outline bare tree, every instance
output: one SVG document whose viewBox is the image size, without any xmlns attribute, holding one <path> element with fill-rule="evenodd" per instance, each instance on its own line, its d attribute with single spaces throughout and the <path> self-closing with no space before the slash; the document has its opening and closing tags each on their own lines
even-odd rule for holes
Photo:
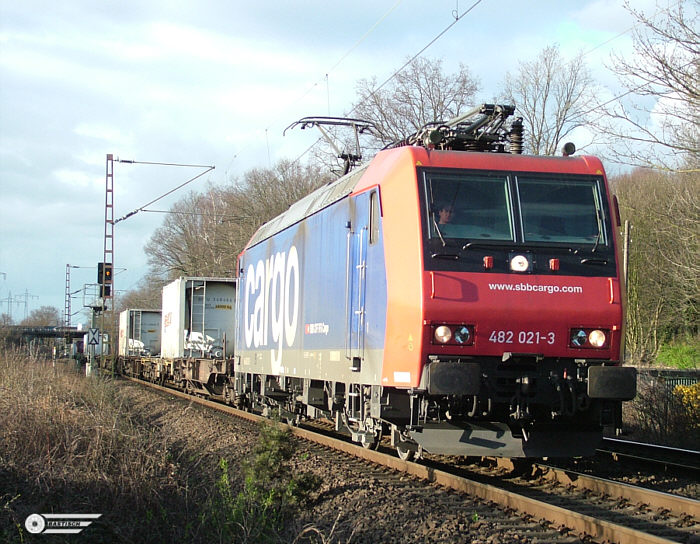
<svg viewBox="0 0 700 544">
<path fill-rule="evenodd" d="M 556 153 L 559 146 L 572 131 L 589 123 L 589 112 L 594 106 L 594 89 L 593 80 L 581 54 L 567 63 L 560 54 L 559 47 L 555 45 L 544 48 L 534 61 L 520 62 L 517 73 L 505 75 L 503 97 L 505 101 L 516 106 L 516 113 L 522 116 L 525 129 L 525 153 L 537 155 L 552 155 Z"/>
<path fill-rule="evenodd" d="M 302 164 L 295 161 L 281 160 L 272 168 L 258 168 L 248 171 L 244 176 L 243 180 L 235 183 L 231 195 L 231 203 L 238 209 L 244 211 L 248 224 L 251 228 L 251 236 L 260 225 L 288 209 L 291 205 L 305 196 L 318 187 L 331 180 L 330 176 L 322 173 L 320 166 L 316 165 Z"/>
<path fill-rule="evenodd" d="M 200 209 L 201 195 L 190 193 L 172 206 L 170 213 L 165 219 L 163 225 L 156 230 L 143 250 L 148 256 L 148 260 L 154 272 L 167 279 L 183 275 L 206 275 L 201 257 L 202 249 L 200 242 L 200 235 L 202 231 L 203 219 Z"/>
<path fill-rule="evenodd" d="M 118 310 L 120 312 L 126 309 L 160 309 L 162 305 L 162 287 L 166 282 L 160 277 L 152 274 L 148 274 L 140 280 L 136 289 L 130 290 L 117 298 Z"/>
<path fill-rule="evenodd" d="M 653 359 L 662 344 L 671 340 L 697 336 L 700 313 L 700 265 L 697 261 L 700 244 L 700 179 L 697 175 L 669 173 L 639 168 L 630 173 L 613 178 L 612 182 L 619 199 L 622 218 L 630 220 L 632 227 L 628 290 L 627 323 L 626 331 L 628 352 L 635 361 L 648 361 Z"/>
<path fill-rule="evenodd" d="M 54 326 L 62 324 L 61 312 L 57 308 L 49 306 L 43 306 L 38 309 L 32 311 L 29 316 L 20 322 L 20 325 L 25 326 Z"/>
<path fill-rule="evenodd" d="M 612 137 L 616 145 L 610 147 L 612 158 L 626 164 L 660 167 L 668 169 L 697 169 L 700 155 L 700 35 L 698 29 L 698 0 L 680 0 L 660 9 L 652 16 L 636 10 L 627 1 L 624 5 L 637 21 L 633 36 L 635 53 L 632 59 L 614 55 L 612 68 L 627 91 L 620 99 L 605 105 L 606 116 L 600 128 L 603 132 Z"/>
<path fill-rule="evenodd" d="M 444 120 L 457 116 L 474 104 L 475 95 L 479 88 L 479 81 L 471 74 L 466 66 L 461 64 L 458 72 L 451 74 L 444 74 L 441 60 L 432 60 L 419 57 L 411 62 L 408 66 L 394 77 L 386 88 L 378 88 L 376 77 L 359 80 L 356 85 L 358 99 L 352 115 L 373 122 L 382 132 L 382 143 L 386 144 L 400 140 L 415 132 L 427 123 Z"/>
</svg>

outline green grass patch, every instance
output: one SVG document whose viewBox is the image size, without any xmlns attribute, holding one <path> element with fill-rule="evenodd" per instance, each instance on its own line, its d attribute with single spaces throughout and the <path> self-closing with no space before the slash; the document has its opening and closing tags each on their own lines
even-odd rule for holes
<svg viewBox="0 0 700 544">
<path fill-rule="evenodd" d="M 676 342 L 668 344 L 663 344 L 659 350 L 657 357 L 657 362 L 665 366 L 681 369 L 696 369 L 700 363 L 700 341 L 696 340 L 687 340 L 682 342 Z"/>
</svg>

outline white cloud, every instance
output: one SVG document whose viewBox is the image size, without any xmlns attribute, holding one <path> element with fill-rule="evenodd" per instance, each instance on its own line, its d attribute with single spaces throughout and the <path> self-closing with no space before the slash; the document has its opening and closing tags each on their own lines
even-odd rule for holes
<svg viewBox="0 0 700 544">
<path fill-rule="evenodd" d="M 91 139 L 103 140 L 118 145 L 129 145 L 133 140 L 132 136 L 124 133 L 119 127 L 89 122 L 81 122 L 74 128 L 74 134 Z M 85 156 L 80 159 L 88 163 L 94 164 L 94 157 L 89 156 Z"/>
<path fill-rule="evenodd" d="M 86 188 L 90 187 L 97 189 L 104 187 L 104 179 L 96 178 L 94 171 L 89 171 L 89 172 L 64 169 L 60 169 L 53 172 L 52 175 L 58 182 L 69 186 L 73 186 L 81 188 Z"/>
<path fill-rule="evenodd" d="M 73 0 L 50 4 L 36 0 L 3 3 L 0 27 L 0 194 L 4 207 L 0 217 L 0 268 L 9 275 L 5 287 L 19 293 L 26 288 L 43 291 L 37 305 L 51 304 L 61 308 L 65 263 L 88 264 L 101 259 L 104 212 L 105 154 L 127 159 L 217 165 L 216 170 L 157 205 L 165 209 L 189 190 L 201 190 L 209 180 L 217 184 L 283 157 L 297 157 L 319 137 L 314 131 L 292 131 L 282 138 L 283 129 L 301 116 L 326 114 L 341 115 L 351 109 L 355 80 L 375 76 L 382 81 L 453 21 L 454 3 L 404 0 L 385 18 L 389 5 L 367 0 L 357 0 L 350 15 L 346 6 L 316 0 L 300 3 L 245 3 L 214 0 L 200 4 L 126 0 L 116 3 Z M 483 95 L 493 96 L 505 72 L 558 40 L 565 47 L 593 47 L 624 29 L 625 21 L 618 2 L 596 0 L 574 4 L 551 0 L 533 3 L 503 0 L 494 12 L 493 4 L 481 3 L 424 53 L 427 57 L 444 59 L 445 69 L 454 70 L 463 61 L 482 82 Z M 188 179 L 195 171 L 115 164 L 115 215 L 123 215 Z M 116 280 L 132 286 L 139 279 L 130 275 L 146 267 L 141 247 L 164 217 L 154 214 L 140 214 L 118 225 L 115 254 L 130 270 Z M 35 276 L 35 269 L 56 269 L 51 281 Z M 518 24 L 502 22 L 505 12 Z M 16 259 L 26 251 L 32 260 Z M 611 49 L 600 47 L 600 57 Z"/>
</svg>

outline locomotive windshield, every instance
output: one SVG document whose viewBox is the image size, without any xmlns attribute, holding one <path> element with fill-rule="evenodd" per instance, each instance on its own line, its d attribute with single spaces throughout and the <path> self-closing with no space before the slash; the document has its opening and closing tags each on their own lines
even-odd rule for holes
<svg viewBox="0 0 700 544">
<path fill-rule="evenodd" d="M 466 176 L 433 177 L 427 185 L 431 227 L 431 235 L 445 238 L 457 238 L 483 240 L 514 241 L 514 231 L 511 210 L 508 180 L 505 176 L 493 177 L 475 174 Z"/>
<path fill-rule="evenodd" d="M 517 177 L 516 182 L 523 237 L 524 242 L 555 242 L 579 244 L 606 244 L 605 230 L 602 221 L 602 211 L 598 184 L 591 180 L 580 181 L 576 180 L 547 180 Z"/>
<path fill-rule="evenodd" d="M 554 177 L 535 174 L 487 174 L 475 172 L 445 173 L 427 171 L 424 179 L 428 230 L 428 238 L 439 240 L 444 247 L 446 240 L 505 243 L 586 245 L 605 246 L 608 242 L 604 220 L 600 183 L 597 178 L 581 176 Z"/>
</svg>

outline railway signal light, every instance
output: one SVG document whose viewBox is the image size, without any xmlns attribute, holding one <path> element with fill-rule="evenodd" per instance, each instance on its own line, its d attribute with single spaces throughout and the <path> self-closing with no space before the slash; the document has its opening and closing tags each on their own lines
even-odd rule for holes
<svg viewBox="0 0 700 544">
<path fill-rule="evenodd" d="M 98 265 L 98 283 L 101 285 L 112 282 L 112 274 L 113 268 L 112 263 L 107 263 L 100 262 Z"/>
</svg>

